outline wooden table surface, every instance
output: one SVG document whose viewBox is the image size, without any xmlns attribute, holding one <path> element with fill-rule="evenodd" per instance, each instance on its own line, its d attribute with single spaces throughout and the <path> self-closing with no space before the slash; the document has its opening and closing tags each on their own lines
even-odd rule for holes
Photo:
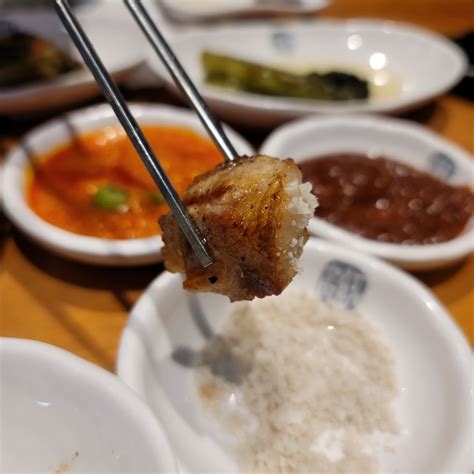
<svg viewBox="0 0 474 474">
<path fill-rule="evenodd" d="M 59 346 L 110 370 L 114 368 L 119 337 L 127 318 L 127 312 L 146 287 L 163 269 L 161 265 L 133 268 L 105 268 L 78 264 L 56 256 L 42 249 L 18 232 L 3 218 L 1 222 L 0 315 L 0 336 L 36 339 Z M 323 12 L 322 16 L 350 17 L 355 16 L 369 16 L 414 22 L 448 35 L 459 35 L 473 28 L 472 0 L 333 0 L 333 4 Z M 474 313 L 474 255 L 455 267 L 417 276 L 433 290 L 474 345 L 473 317 Z M 472 103 L 452 95 L 446 95 L 433 104 L 411 114 L 407 118 L 418 121 L 473 153 L 474 149 L 474 111 Z M 0 143 L 6 144 L 10 138 L 16 139 L 40 120 L 17 122 L 2 119 L 0 123 Z M 164 92 L 149 90 L 126 93 L 126 97 L 171 102 Z M 256 146 L 263 140 L 264 134 L 241 130 Z"/>
</svg>

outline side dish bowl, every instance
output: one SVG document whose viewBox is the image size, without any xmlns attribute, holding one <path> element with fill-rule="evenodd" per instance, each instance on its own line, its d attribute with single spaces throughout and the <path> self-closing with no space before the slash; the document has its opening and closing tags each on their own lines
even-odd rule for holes
<svg viewBox="0 0 474 474">
<path fill-rule="evenodd" d="M 178 471 L 166 436 L 148 407 L 114 375 L 63 350 L 47 344 L 25 339 L 0 338 L 0 368 L 1 386 L 0 409 L 2 421 L 0 431 L 0 472 L 41 472 L 45 473 L 86 472 L 104 473 L 119 472 L 135 473 L 140 472 L 172 473 Z"/>
<path fill-rule="evenodd" d="M 474 162 L 467 152 L 423 127 L 411 122 L 390 118 L 377 118 L 366 116 L 305 118 L 283 126 L 271 134 L 262 146 L 261 153 L 284 158 L 290 155 L 299 164 L 306 159 L 336 153 L 358 153 L 369 157 L 382 156 L 394 159 L 412 167 L 432 174 L 449 184 L 474 186 Z M 315 218 L 310 222 L 309 229 L 311 233 L 364 253 L 387 259 L 405 268 L 413 270 L 423 270 L 448 265 L 466 256 L 474 250 L 474 218 L 471 217 L 464 231 L 452 240 L 443 243 L 420 245 L 407 245 L 388 243 L 367 239 L 345 230 L 319 218 Z"/>
<path fill-rule="evenodd" d="M 438 300 L 414 278 L 384 262 L 321 240 L 311 238 L 306 245 L 301 262 L 302 271 L 290 286 L 305 289 L 327 301 L 358 310 L 380 327 L 394 354 L 400 392 L 396 407 L 401 428 L 401 434 L 394 451 L 381 453 L 380 466 L 382 472 L 470 472 L 471 421 L 466 414 L 470 412 L 471 354 L 469 345 Z M 227 298 L 218 295 L 185 293 L 180 276 L 164 272 L 152 283 L 132 310 L 121 339 L 117 364 L 117 374 L 147 402 L 164 427 L 181 469 L 185 472 L 239 472 L 235 459 L 222 442 L 222 434 L 209 419 L 200 402 L 192 370 L 192 353 L 199 353 L 211 335 L 224 324 L 232 308 Z M 173 357 L 178 350 L 182 357 Z"/>
<path fill-rule="evenodd" d="M 110 265 L 132 265 L 156 262 L 161 259 L 160 252 L 162 241 L 160 235 L 144 238 L 113 240 L 86 236 L 73 233 L 52 225 L 42 219 L 31 210 L 27 203 L 25 195 L 27 183 L 26 172 L 30 165 L 30 157 L 43 155 L 81 135 L 110 126 L 116 126 L 118 122 L 111 108 L 104 104 L 73 112 L 48 122 L 27 134 L 19 146 L 10 152 L 5 162 L 3 172 L 3 191 L 5 212 L 14 224 L 27 235 L 48 249 L 63 256 L 87 263 Z M 188 110 L 160 105 L 135 105 L 131 107 L 132 112 L 140 124 L 165 125 L 188 128 L 207 138 L 206 132 L 195 114 Z M 240 154 L 252 154 L 253 150 L 250 144 L 230 128 L 226 127 L 228 136 Z"/>
<path fill-rule="evenodd" d="M 274 2 L 266 0 L 226 0 L 225 2 L 212 0 L 163 0 L 162 5 L 168 14 L 179 21 L 187 21 L 204 20 L 212 18 L 239 16 L 248 16 L 268 14 L 306 14 L 320 10 L 326 7 L 330 4 L 330 0 L 306 0 L 283 2 Z"/>
<path fill-rule="evenodd" d="M 41 13 L 6 9 L 2 14 L 2 24 L 14 30 L 24 31 L 44 38 L 57 45 L 82 65 L 81 69 L 62 75 L 52 80 L 36 82 L 22 86 L 6 88 L 0 87 L 0 114 L 7 115 L 26 115 L 59 108 L 76 103 L 99 94 L 99 88 L 95 82 L 93 77 L 83 62 L 79 53 L 72 44 L 65 31 L 61 28 L 60 23 L 55 13 L 47 10 Z M 115 81 L 119 82 L 123 80 L 141 65 L 146 58 L 143 48 L 146 41 L 133 26 L 120 19 L 86 17 L 79 13 L 81 23 Z M 126 31 L 127 41 L 122 42 L 119 49 L 113 39 L 119 32 Z"/>
<path fill-rule="evenodd" d="M 172 42 L 174 50 L 195 83 L 214 110 L 225 120 L 241 123 L 254 127 L 269 127 L 297 117 L 317 113 L 343 114 L 361 112 L 400 113 L 424 104 L 451 88 L 461 79 L 467 67 L 467 60 L 462 50 L 449 40 L 431 31 L 408 24 L 371 19 L 336 20 L 332 19 L 322 19 L 305 24 L 255 24 L 216 28 L 193 32 L 176 37 Z M 268 96 L 217 87 L 207 84 L 200 56 L 205 50 L 291 71 L 300 72 L 338 70 L 359 75 L 369 81 L 374 92 L 373 97 L 368 100 L 340 101 L 327 101 Z M 150 66 L 166 81 L 167 87 L 177 92 L 176 87 L 164 68 L 156 57 L 149 57 Z"/>
</svg>

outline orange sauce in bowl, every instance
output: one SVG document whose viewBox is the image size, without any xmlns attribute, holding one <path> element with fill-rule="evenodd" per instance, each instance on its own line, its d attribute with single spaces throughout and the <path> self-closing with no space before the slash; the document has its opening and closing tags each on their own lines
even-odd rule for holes
<svg viewBox="0 0 474 474">
<path fill-rule="evenodd" d="M 78 234 L 109 239 L 127 239 L 153 236 L 161 233 L 158 223 L 158 218 L 169 211 L 168 206 L 156 199 L 157 188 L 123 130 L 118 127 L 109 127 L 80 137 L 35 160 L 27 189 L 27 200 L 30 207 L 39 217 L 56 226 Z M 143 126 L 143 131 L 164 169 L 178 193 L 182 195 L 191 183 L 194 177 L 212 168 L 223 160 L 213 143 L 190 129 L 160 126 Z M 109 185 L 127 192 L 127 205 L 118 212 L 101 208 L 93 202 L 98 190 Z"/>
</svg>

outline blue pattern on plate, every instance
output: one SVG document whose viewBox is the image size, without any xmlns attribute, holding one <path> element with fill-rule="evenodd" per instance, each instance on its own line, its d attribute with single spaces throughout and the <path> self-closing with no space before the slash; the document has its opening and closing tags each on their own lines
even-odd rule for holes
<svg viewBox="0 0 474 474">
<path fill-rule="evenodd" d="M 436 152 L 429 156 L 428 161 L 428 168 L 431 173 L 439 178 L 443 179 L 447 179 L 451 177 L 455 174 L 456 170 L 456 165 L 452 159 L 447 155 L 441 152 Z"/>
<path fill-rule="evenodd" d="M 272 33 L 271 37 L 271 41 L 274 48 L 280 51 L 285 52 L 289 52 L 293 51 L 295 46 L 294 37 L 289 31 L 276 31 Z"/>
<path fill-rule="evenodd" d="M 318 287 L 320 296 L 323 301 L 329 301 L 337 303 L 348 309 L 354 309 L 365 292 L 368 284 L 365 274 L 358 268 L 350 264 L 337 260 L 331 260 L 324 268 L 319 277 L 318 282 Z"/>
</svg>

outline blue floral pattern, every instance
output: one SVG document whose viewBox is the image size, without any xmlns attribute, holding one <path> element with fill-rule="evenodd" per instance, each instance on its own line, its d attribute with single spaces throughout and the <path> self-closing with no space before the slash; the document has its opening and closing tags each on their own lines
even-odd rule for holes
<svg viewBox="0 0 474 474">
<path fill-rule="evenodd" d="M 361 298 L 365 292 L 368 284 L 366 276 L 361 270 L 354 266 L 338 260 L 331 260 L 324 268 L 319 277 L 317 286 L 322 300 L 338 303 L 347 309 L 352 309 L 356 308 Z"/>
</svg>

